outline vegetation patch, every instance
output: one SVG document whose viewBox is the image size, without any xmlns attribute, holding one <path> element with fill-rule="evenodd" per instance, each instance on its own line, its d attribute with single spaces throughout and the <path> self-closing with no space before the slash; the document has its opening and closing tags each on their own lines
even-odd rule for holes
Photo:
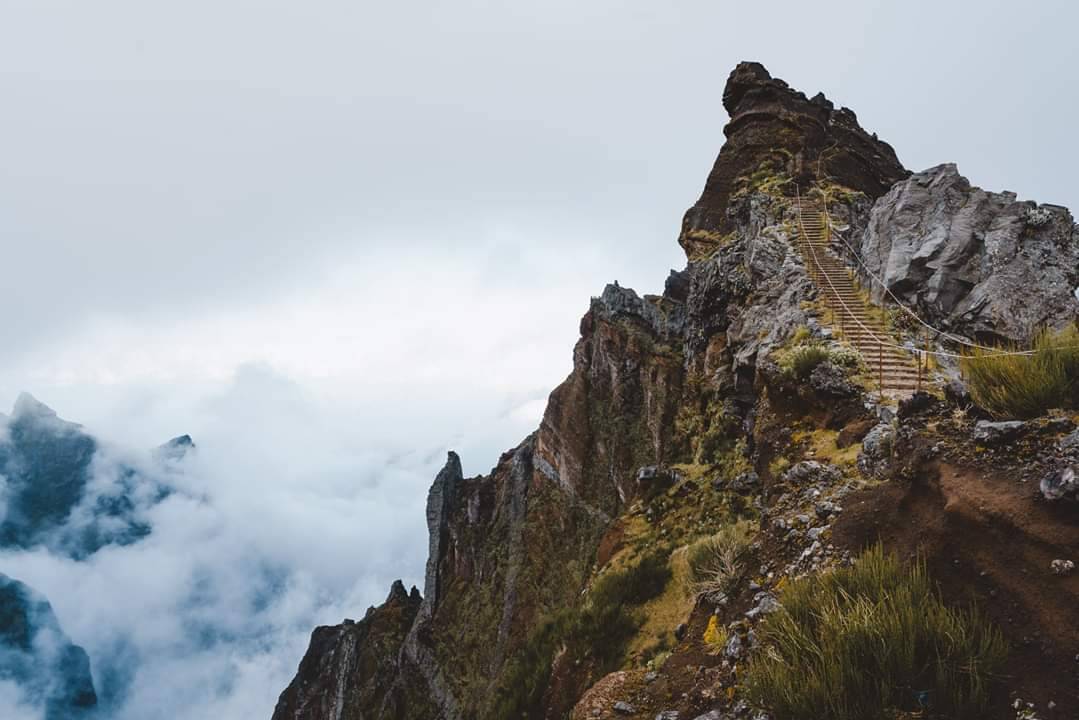
<svg viewBox="0 0 1079 720">
<path fill-rule="evenodd" d="M 807 380 L 817 366 L 826 361 L 838 366 L 854 371 L 860 369 L 861 359 L 857 352 L 849 348 L 811 339 L 799 339 L 796 333 L 794 343 L 789 347 L 776 352 L 776 361 L 782 371 L 790 377 L 799 380 Z"/>
<path fill-rule="evenodd" d="M 1079 408 L 1079 328 L 1073 325 L 1059 331 L 1043 331 L 1038 333 L 1032 345 L 1033 355 L 1000 354 L 1017 351 L 1017 347 L 1003 347 L 994 351 L 977 349 L 960 360 L 960 366 L 972 397 L 976 403 L 998 417 L 1030 418 L 1039 416 L 1054 408 Z"/>
<path fill-rule="evenodd" d="M 747 673 L 747 692 L 754 703 L 773 712 L 778 720 L 885 720 L 898 711 L 921 711 L 952 718 L 984 718 L 991 686 L 1008 650 L 1001 633 L 974 608 L 956 609 L 944 605 L 921 560 L 906 567 L 879 545 L 865 552 L 854 566 L 802 578 L 789 584 L 780 595 L 782 607 L 761 625 L 762 650 L 751 659 Z"/>
<path fill-rule="evenodd" d="M 672 629 L 688 617 L 693 608 L 694 596 L 687 591 L 689 570 L 687 559 L 687 548 L 683 546 L 672 553 L 669 564 L 671 577 L 663 592 L 641 606 L 640 613 L 643 621 L 627 649 L 627 657 L 636 665 L 659 665 L 673 644 Z"/>
<path fill-rule="evenodd" d="M 813 460 L 830 463 L 842 467 L 852 467 L 856 465 L 858 455 L 861 449 L 861 443 L 854 443 L 845 448 L 839 448 L 837 442 L 839 435 L 838 431 L 825 428 L 820 429 L 811 427 L 793 431 L 791 435 L 791 442 L 799 448 L 799 455 Z M 791 463 L 786 458 L 782 458 L 785 462 L 783 470 L 789 469 Z M 777 458 L 773 463 L 774 465 L 781 459 Z M 777 477 L 782 473 L 773 473 Z"/>
<path fill-rule="evenodd" d="M 562 610 L 539 623 L 524 645 L 509 663 L 494 702 L 493 716 L 509 718 L 526 716 L 530 708 L 535 707 L 548 683 L 555 656 L 562 653 L 573 659 L 590 659 L 597 675 L 603 675 L 620 666 L 629 642 L 643 622 L 641 606 L 664 591 L 671 576 L 667 554 L 657 551 L 644 556 L 639 562 L 621 569 L 609 570 L 598 578 L 579 606 Z"/>
<path fill-rule="evenodd" d="M 745 574 L 745 560 L 758 524 L 747 519 L 724 526 L 717 534 L 701 539 L 688 547 L 687 556 L 691 588 L 694 593 L 717 603 L 724 597 L 729 595 Z"/>
</svg>

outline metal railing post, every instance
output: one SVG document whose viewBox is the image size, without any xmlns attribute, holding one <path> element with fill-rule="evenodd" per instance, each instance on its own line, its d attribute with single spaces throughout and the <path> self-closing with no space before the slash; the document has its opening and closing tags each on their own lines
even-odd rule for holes
<svg viewBox="0 0 1079 720">
<path fill-rule="evenodd" d="M 878 342 L 878 354 L 879 376 L 879 396 L 882 401 L 885 393 L 883 393 L 884 387 L 883 362 L 883 343 Z"/>
</svg>

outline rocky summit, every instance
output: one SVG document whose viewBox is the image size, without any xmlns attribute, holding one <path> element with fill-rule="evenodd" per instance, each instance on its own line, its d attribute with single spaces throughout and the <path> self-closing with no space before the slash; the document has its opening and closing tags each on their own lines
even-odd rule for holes
<svg viewBox="0 0 1079 720">
<path fill-rule="evenodd" d="M 10 418 L 0 417 L 0 477 L 4 480 L 3 511 L 0 515 L 0 548 L 28 549 L 40 546 L 77 560 L 86 558 L 107 545 L 128 545 L 148 535 L 152 529 L 145 517 L 145 509 L 167 496 L 170 490 L 157 481 L 143 476 L 134 468 L 120 462 L 111 462 L 97 441 L 77 424 L 60 419 L 53 410 L 26 393 L 18 398 Z M 179 438 L 168 445 L 166 451 L 174 456 L 193 446 L 190 439 Z"/>
<path fill-rule="evenodd" d="M 359 620 L 316 629 L 294 680 L 280 697 L 272 720 L 460 720 L 478 718 L 756 718 L 1033 717 L 1073 717 L 1078 713 L 1079 577 L 1071 573 L 1079 543 L 1075 489 L 1077 404 L 1062 395 L 1019 418 L 986 408 L 967 354 L 1001 343 L 1027 343 L 1044 327 L 1064 332 L 1079 320 L 1079 233 L 1068 210 L 977 189 L 950 164 L 911 174 L 892 149 L 820 93 L 808 98 L 755 63 L 742 63 L 731 72 L 722 99 L 730 117 L 724 143 L 699 200 L 686 212 L 679 237 L 688 265 L 669 274 L 662 295 L 643 295 L 613 283 L 593 299 L 582 320 L 569 377 L 551 393 L 540 427 L 482 476 L 466 477 L 452 452 L 427 496 L 429 555 L 422 595 L 395 583 L 386 601 Z M 866 607 L 896 618 L 899 596 L 918 608 L 909 627 L 872 625 L 866 633 L 894 632 L 926 665 L 839 658 L 854 667 L 847 676 L 821 671 L 783 643 L 806 617 L 827 618 L 845 638 Z M 866 576 L 882 586 L 900 576 L 902 592 L 867 589 Z M 827 612 L 812 607 L 847 582 Z M 874 673 L 883 679 L 866 689 L 853 679 Z M 799 681 L 785 687 L 782 667 L 794 667 Z M 832 641 L 827 652 L 855 652 Z"/>
</svg>

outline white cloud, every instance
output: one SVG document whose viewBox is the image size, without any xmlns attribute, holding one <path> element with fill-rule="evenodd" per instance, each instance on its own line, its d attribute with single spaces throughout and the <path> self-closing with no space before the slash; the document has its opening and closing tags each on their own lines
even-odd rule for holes
<svg viewBox="0 0 1079 720">
<path fill-rule="evenodd" d="M 28 705 L 20 687 L 11 681 L 0 680 L 0 718 L 7 720 L 44 720 L 44 711 Z"/>
</svg>

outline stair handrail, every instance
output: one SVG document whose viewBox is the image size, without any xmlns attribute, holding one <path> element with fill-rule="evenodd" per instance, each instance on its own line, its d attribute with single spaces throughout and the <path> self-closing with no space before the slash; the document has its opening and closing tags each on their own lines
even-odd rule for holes
<svg viewBox="0 0 1079 720">
<path fill-rule="evenodd" d="M 802 218 L 803 211 L 799 188 L 796 185 L 796 200 L 798 204 L 798 222 L 804 242 L 809 248 L 810 254 L 819 272 L 828 284 L 834 295 L 842 307 L 850 316 L 853 321 L 875 341 L 880 345 L 896 348 L 907 352 L 911 352 L 909 348 L 893 343 L 887 343 L 857 318 L 851 309 L 842 298 L 820 263 L 812 244 L 809 240 Z"/>
</svg>

